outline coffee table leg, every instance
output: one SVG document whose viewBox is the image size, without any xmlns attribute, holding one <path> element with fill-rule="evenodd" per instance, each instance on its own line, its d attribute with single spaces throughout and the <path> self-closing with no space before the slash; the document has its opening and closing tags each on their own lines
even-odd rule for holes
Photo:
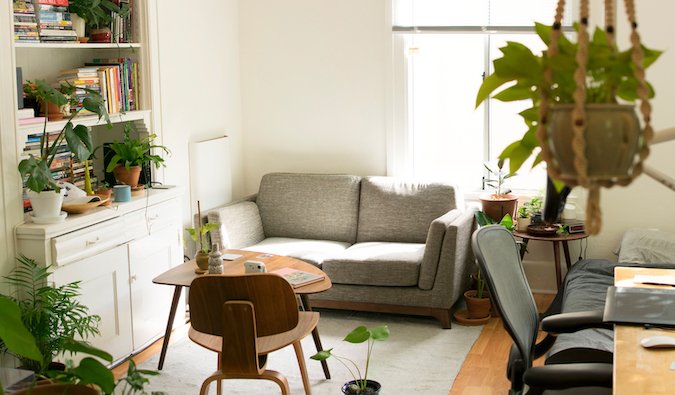
<svg viewBox="0 0 675 395">
<path fill-rule="evenodd" d="M 174 321 L 178 303 L 180 298 L 183 286 L 176 284 L 173 298 L 169 316 L 167 325 L 164 337 L 158 365 L 158 370 L 162 370 L 169 342 Z"/>
<path fill-rule="evenodd" d="M 316 327 L 312 332 L 312 335 L 317 351 L 321 351 L 323 350 L 318 330 Z M 305 311 L 312 311 L 310 305 L 308 296 L 305 294 L 299 294 Z M 331 378 L 326 359 L 321 361 L 324 374 L 327 380 Z"/>
</svg>

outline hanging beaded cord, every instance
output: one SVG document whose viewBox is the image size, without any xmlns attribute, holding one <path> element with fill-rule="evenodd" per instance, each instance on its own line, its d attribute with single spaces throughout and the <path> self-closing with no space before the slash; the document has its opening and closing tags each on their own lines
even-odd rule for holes
<svg viewBox="0 0 675 395">
<path fill-rule="evenodd" d="M 623 186 L 627 185 L 636 177 L 642 173 L 642 162 L 649 154 L 649 143 L 653 136 L 653 130 L 650 124 L 651 106 L 648 100 L 648 91 L 645 81 L 645 73 L 643 65 L 644 54 L 641 48 L 635 15 L 634 0 L 625 0 L 626 13 L 631 26 L 630 40 L 633 47 L 631 57 L 635 65 L 634 75 L 638 82 L 637 94 L 641 101 L 640 110 L 643 116 L 645 126 L 642 132 L 642 145 L 639 151 L 639 159 L 632 169 L 629 178 L 624 178 L 617 181 L 589 179 L 587 172 L 587 159 L 585 153 L 586 147 L 584 135 L 586 115 L 584 105 L 586 98 L 585 82 L 589 35 L 587 30 L 589 13 L 588 0 L 580 0 L 580 17 L 581 21 L 578 36 L 579 48 L 576 55 L 578 67 L 574 75 L 576 86 L 574 97 L 575 102 L 572 117 L 573 128 L 572 147 L 574 154 L 574 166 L 577 173 L 576 180 L 566 182 L 572 186 L 581 186 L 590 190 L 587 205 L 587 232 L 592 235 L 597 234 L 601 227 L 601 211 L 599 205 L 600 195 L 599 188 L 612 186 L 618 184 Z M 541 90 L 542 99 L 539 110 L 539 122 L 536 135 L 540 143 L 542 160 L 546 162 L 548 174 L 555 179 L 560 179 L 560 174 L 554 163 L 549 145 L 546 126 L 549 110 L 549 98 L 547 90 Z M 558 41 L 562 32 L 561 25 L 566 0 L 558 0 L 553 28 L 550 35 L 550 42 L 546 57 L 552 57 L 558 53 Z M 607 38 L 610 48 L 614 51 L 614 28 L 612 0 L 605 0 L 605 21 Z M 546 66 L 544 73 L 544 79 L 547 86 L 551 85 L 553 70 Z"/>
</svg>

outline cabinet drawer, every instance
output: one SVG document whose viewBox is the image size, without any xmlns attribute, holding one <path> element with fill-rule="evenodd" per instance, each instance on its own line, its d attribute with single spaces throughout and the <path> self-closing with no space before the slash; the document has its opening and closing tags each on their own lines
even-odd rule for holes
<svg viewBox="0 0 675 395">
<path fill-rule="evenodd" d="M 124 222 L 120 219 L 115 219 L 87 227 L 52 239 L 51 243 L 53 262 L 56 266 L 62 266 L 77 260 L 86 258 L 107 250 L 124 243 L 128 240 L 125 235 L 125 231 Z"/>
<path fill-rule="evenodd" d="M 150 206 L 146 209 L 139 210 L 126 214 L 123 218 L 126 230 L 126 235 L 128 239 L 135 239 L 150 235 L 169 226 L 174 226 L 177 222 L 179 225 L 181 220 L 180 213 L 181 208 L 179 201 L 175 200 L 170 201 Z"/>
</svg>

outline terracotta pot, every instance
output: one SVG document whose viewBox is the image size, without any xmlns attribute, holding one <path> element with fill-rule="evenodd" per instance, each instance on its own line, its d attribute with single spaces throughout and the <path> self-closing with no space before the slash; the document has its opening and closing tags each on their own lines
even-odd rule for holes
<svg viewBox="0 0 675 395">
<path fill-rule="evenodd" d="M 46 384 L 42 385 L 37 385 L 33 387 L 31 394 L 36 395 L 100 395 L 99 391 L 90 387 L 80 385 L 58 384 Z M 24 395 L 28 393 L 29 388 L 28 388 L 10 393 L 10 395 Z"/>
<path fill-rule="evenodd" d="M 110 188 L 104 189 L 106 190 L 98 189 L 94 190 L 94 194 L 100 196 L 102 200 L 108 199 L 108 202 L 107 202 L 101 205 L 103 206 L 107 206 L 111 204 L 113 202 L 111 201 L 112 189 Z"/>
<path fill-rule="evenodd" d="M 490 299 L 486 297 L 486 293 L 484 292 L 483 298 L 479 299 L 476 298 L 477 290 L 469 290 L 464 293 L 464 299 L 467 305 L 468 314 L 469 318 L 474 319 L 479 319 L 483 318 L 488 317 L 490 311 L 491 305 Z"/>
<path fill-rule="evenodd" d="M 61 112 L 61 108 L 57 105 L 51 102 L 47 102 L 45 108 L 45 103 L 43 100 L 39 100 L 40 108 L 40 116 L 45 116 L 45 113 L 49 121 L 56 121 L 62 119 L 65 115 Z"/>
<path fill-rule="evenodd" d="M 212 251 L 210 250 L 206 253 L 200 251 L 196 253 L 195 258 L 198 268 L 199 269 L 195 269 L 195 272 L 201 274 L 208 272 L 209 264 L 208 262 L 209 258 L 209 253 Z"/>
<path fill-rule="evenodd" d="M 613 180 L 630 178 L 638 147 L 640 132 L 639 122 L 633 105 L 605 104 L 586 104 L 585 108 L 587 116 L 584 134 L 586 145 L 585 155 L 588 161 L 587 173 L 593 180 Z M 562 181 L 568 181 L 576 179 L 577 173 L 574 167 L 574 153 L 572 149 L 572 140 L 573 132 L 571 116 L 573 108 L 573 104 L 555 105 L 551 110 L 548 131 L 550 149 L 558 165 Z"/>
<path fill-rule="evenodd" d="M 363 392 L 363 394 L 367 394 L 374 395 L 379 394 L 381 389 L 381 385 L 379 382 L 372 380 L 366 380 L 366 388 L 373 389 L 368 392 Z M 361 394 L 361 392 L 350 392 L 350 386 L 356 385 L 356 380 L 352 380 L 344 384 L 341 389 L 343 394 Z"/>
<path fill-rule="evenodd" d="M 486 194 L 479 197 L 482 204 L 482 210 L 485 214 L 496 222 L 499 223 L 507 213 L 514 219 L 517 208 L 517 196 L 512 194 L 503 195 L 497 199 L 497 194 Z"/>
<path fill-rule="evenodd" d="M 132 187 L 137 187 L 140 176 L 141 168 L 140 166 L 131 166 L 128 171 L 122 163 L 118 163 L 114 169 L 113 168 L 113 173 L 115 177 L 116 183 L 122 185 L 129 185 Z"/>
</svg>

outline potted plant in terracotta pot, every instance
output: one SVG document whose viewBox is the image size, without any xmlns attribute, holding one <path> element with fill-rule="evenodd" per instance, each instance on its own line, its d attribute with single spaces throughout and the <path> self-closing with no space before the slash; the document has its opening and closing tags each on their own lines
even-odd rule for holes
<svg viewBox="0 0 675 395">
<path fill-rule="evenodd" d="M 490 316 L 491 303 L 485 292 L 485 282 L 481 277 L 481 273 L 479 269 L 476 276 L 477 282 L 477 289 L 473 290 L 469 290 L 464 293 L 464 299 L 467 306 L 467 312 L 469 319 L 483 319 Z"/>
<path fill-rule="evenodd" d="M 107 202 L 102 204 L 103 206 L 107 206 L 111 204 L 110 198 L 111 198 L 112 190 L 113 189 L 109 188 L 109 185 L 106 181 L 101 181 L 98 186 L 93 192 L 93 194 L 100 196 L 102 200 L 104 200 L 108 199 L 108 201 Z"/>
<path fill-rule="evenodd" d="M 132 130 L 130 121 L 125 125 L 124 132 L 124 138 L 122 143 L 119 143 L 116 138 L 113 143 L 108 143 L 104 144 L 114 153 L 105 171 L 114 173 L 117 184 L 129 185 L 133 188 L 138 186 L 138 182 L 143 163 L 153 163 L 157 169 L 161 166 L 165 166 L 164 160 L 161 156 L 153 154 L 151 150 L 156 149 L 162 149 L 166 154 L 170 154 L 170 150 L 164 146 L 151 144 L 157 135 L 153 134 L 140 140 L 131 138 L 129 135 Z"/>
<path fill-rule="evenodd" d="M 500 159 L 497 165 L 488 162 L 484 162 L 484 166 L 496 179 L 487 179 L 485 184 L 495 189 L 495 193 L 491 194 L 486 194 L 479 196 L 482 204 L 482 211 L 491 218 L 496 221 L 500 221 L 507 213 L 513 218 L 515 215 L 518 197 L 510 192 L 512 191 L 504 186 L 507 179 L 515 175 L 503 169 L 504 161 Z"/>
<path fill-rule="evenodd" d="M 71 114 L 63 127 L 51 145 L 47 130 L 47 117 L 45 119 L 40 148 L 40 156 L 35 158 L 32 154 L 28 159 L 24 159 L 18 164 L 18 169 L 22 177 L 26 177 L 25 184 L 28 189 L 27 194 L 33 208 L 33 217 L 53 218 L 59 217 L 64 193 L 65 191 L 58 187 L 52 176 L 50 168 L 58 149 L 65 141 L 72 152 L 79 157 L 89 157 L 92 149 L 92 142 L 90 133 L 87 127 L 83 125 L 74 126 L 72 120 L 78 113 L 80 109 L 76 109 Z M 35 94 L 38 99 L 55 104 L 60 107 L 67 103 L 69 99 L 57 89 L 50 86 L 40 80 L 36 80 Z M 105 119 L 108 128 L 113 127 L 110 123 L 107 111 L 102 98 L 98 93 L 87 89 L 90 97 L 83 99 L 83 107 Z"/>
<path fill-rule="evenodd" d="M 383 341 L 387 339 L 390 334 L 387 326 L 379 326 L 368 331 L 365 326 L 359 326 L 347 335 L 343 340 L 355 344 L 362 343 L 367 341 L 367 355 L 365 368 L 362 375 L 360 370 L 357 364 L 348 358 L 340 357 L 332 353 L 333 349 L 321 351 L 309 358 L 315 360 L 322 361 L 332 356 L 346 367 L 354 379 L 344 384 L 341 389 L 344 394 L 380 394 L 381 385 L 377 381 L 369 380 L 367 378 L 372 349 L 375 341 Z M 356 369 L 356 375 L 354 372 L 345 361 L 350 363 Z"/>
<path fill-rule="evenodd" d="M 599 232 L 599 186 L 626 185 L 641 172 L 641 161 L 648 155 L 648 144 L 653 133 L 649 122 L 651 109 L 647 100 L 655 95 L 652 88 L 644 79 L 644 70 L 657 60 L 662 52 L 649 49 L 639 43 L 634 12 L 628 13 L 632 31 L 631 40 L 633 47 L 623 53 L 615 47 L 613 22 L 608 20 L 607 33 L 597 27 L 591 35 L 587 31 L 588 10 L 582 9 L 581 24 L 577 24 L 579 43 L 571 43 L 561 32 L 562 9 L 559 9 L 553 27 L 536 23 L 535 30 L 549 49 L 538 57 L 522 44 L 511 42 L 501 49 L 504 56 L 493 61 L 495 72 L 485 79 L 477 95 L 477 105 L 491 97 L 503 101 L 532 100 L 532 107 L 520 113 L 527 127 L 522 139 L 509 145 L 500 155 L 500 159 L 509 159 L 512 174 L 540 147 L 534 165 L 543 161 L 547 162 L 547 172 L 555 181 L 556 190 L 561 191 L 565 185 L 572 186 L 580 185 L 590 190 L 587 214 L 587 230 L 592 234 Z M 640 129 L 633 105 L 618 104 L 619 100 L 633 103 L 637 98 L 642 102 L 640 108 L 645 119 L 644 133 Z M 490 96 L 503 85 L 513 82 L 511 86 Z"/>
<path fill-rule="evenodd" d="M 207 272 L 209 267 L 208 259 L 211 251 L 209 238 L 207 234 L 210 230 L 217 228 L 220 225 L 217 223 L 208 223 L 201 225 L 197 229 L 191 228 L 185 228 L 191 236 L 192 240 L 199 243 L 199 248 L 195 256 L 198 267 L 195 271 L 197 273 L 202 274 Z"/>
</svg>

